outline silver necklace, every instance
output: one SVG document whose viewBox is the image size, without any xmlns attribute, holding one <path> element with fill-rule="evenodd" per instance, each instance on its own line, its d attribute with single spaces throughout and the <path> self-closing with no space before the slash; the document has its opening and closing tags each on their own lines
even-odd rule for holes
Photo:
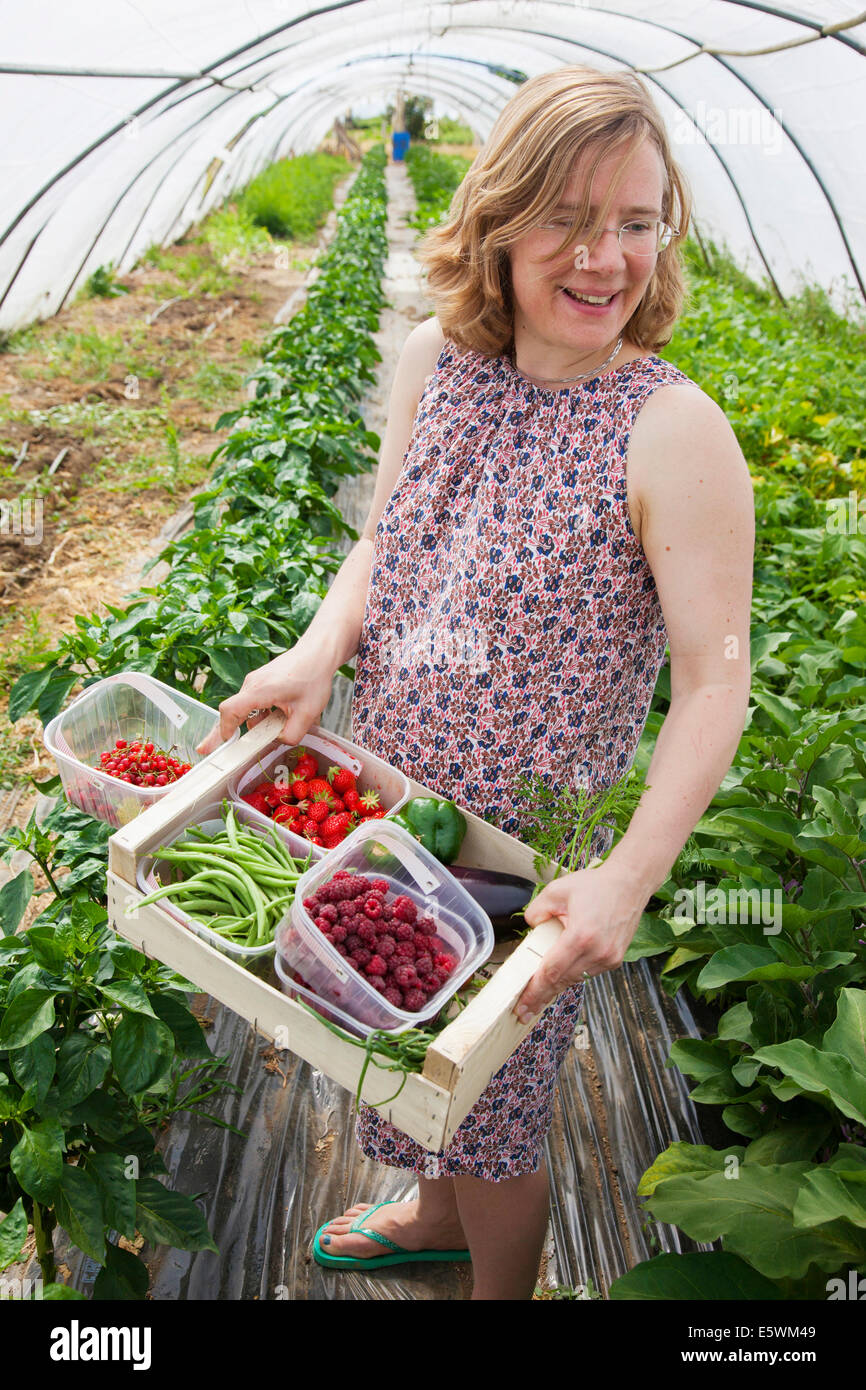
<svg viewBox="0 0 866 1390">
<path fill-rule="evenodd" d="M 623 340 L 621 335 L 613 350 L 604 362 L 591 370 L 571 377 L 560 379 L 548 378 L 544 379 L 534 378 L 517 367 L 516 360 L 516 351 L 512 351 L 510 358 L 511 362 L 515 369 L 521 375 L 532 381 L 539 383 L 544 380 L 552 381 L 556 384 L 563 384 L 597 375 L 612 361 L 621 348 Z"/>
</svg>

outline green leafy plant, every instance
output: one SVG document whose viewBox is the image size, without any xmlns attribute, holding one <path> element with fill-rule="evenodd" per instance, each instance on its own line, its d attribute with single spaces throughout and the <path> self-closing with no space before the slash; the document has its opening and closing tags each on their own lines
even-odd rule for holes
<svg viewBox="0 0 866 1390">
<path fill-rule="evenodd" d="M 105 840 L 109 829 L 61 803 L 40 828 L 32 816 L 26 827 L 6 832 L 0 841 L 3 859 L 22 848 L 30 854 L 56 894 L 26 931 L 18 930 L 35 886 L 30 870 L 21 870 L 0 892 L 0 1205 L 8 1213 L 22 1213 L 33 1226 L 43 1280 L 54 1283 L 53 1229 L 63 1227 L 72 1242 L 102 1266 L 94 1288 L 94 1297 L 144 1297 L 147 1273 L 136 1257 L 116 1244 L 117 1236 L 133 1240 L 138 1231 L 151 1241 L 188 1249 L 216 1249 L 195 1202 L 162 1184 L 165 1169 L 150 1128 L 177 1110 L 199 1106 L 227 1083 L 215 1076 L 225 1061 L 214 1057 L 185 999 L 192 987 L 157 962 L 149 960 L 109 930 L 103 904 L 105 861 L 94 852 Z M 21 1222 L 18 1216 L 7 1234 L 14 1245 Z"/>
<path fill-rule="evenodd" d="M 99 266 L 87 279 L 85 293 L 90 297 L 117 297 L 129 293 L 129 289 L 114 278 L 112 264 L 105 266 Z"/>
<path fill-rule="evenodd" d="M 425 145 L 412 145 L 407 152 L 406 161 L 417 204 L 416 212 L 408 219 L 408 224 L 421 231 L 438 223 L 448 208 L 454 193 L 470 164 L 470 160 L 458 155 L 447 155 L 436 151 Z"/>
<path fill-rule="evenodd" d="M 350 172 L 352 166 L 343 157 L 317 153 L 279 161 L 258 174 L 237 197 L 238 206 L 252 224 L 266 229 L 272 236 L 304 242 L 311 240 L 332 204 L 334 185 L 337 179 Z"/>
</svg>

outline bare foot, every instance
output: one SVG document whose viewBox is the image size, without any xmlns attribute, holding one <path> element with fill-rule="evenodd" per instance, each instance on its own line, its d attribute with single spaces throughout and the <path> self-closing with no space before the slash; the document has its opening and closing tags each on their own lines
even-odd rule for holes
<svg viewBox="0 0 866 1390">
<path fill-rule="evenodd" d="M 427 1217 L 419 1212 L 419 1203 L 417 1199 L 407 1202 L 397 1202 L 381 1207 L 366 1225 L 409 1251 L 434 1250 L 467 1250 L 466 1238 L 459 1222 Z M 359 1232 L 348 1234 L 349 1228 L 355 1219 L 374 1204 L 358 1203 L 328 1224 L 319 1239 L 324 1253 L 339 1258 L 373 1258 L 393 1253 L 376 1241 Z"/>
</svg>

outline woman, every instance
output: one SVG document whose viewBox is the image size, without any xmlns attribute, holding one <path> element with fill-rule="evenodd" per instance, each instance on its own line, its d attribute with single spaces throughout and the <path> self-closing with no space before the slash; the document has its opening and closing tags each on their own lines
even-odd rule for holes
<svg viewBox="0 0 866 1390">
<path fill-rule="evenodd" d="M 569 66 L 527 81 L 505 107 L 453 201 L 447 222 L 427 235 L 422 252 L 436 316 L 411 331 L 397 366 L 370 517 L 310 627 L 293 649 L 249 676 L 239 694 L 221 703 L 220 737 L 228 737 L 252 710 L 276 706 L 287 714 L 281 738 L 296 745 L 328 704 L 333 675 L 357 653 L 352 739 L 518 837 L 526 807 L 513 796 L 520 772 L 540 772 L 550 787 L 609 785 L 632 764 L 665 650 L 670 645 L 672 698 L 647 775 L 649 787 L 623 838 L 602 864 L 565 875 L 539 893 L 525 915 L 532 924 L 558 914 L 565 929 L 515 1006 L 521 1020 L 541 1018 L 492 1081 L 444 1151 L 433 1156 L 364 1106 L 357 1131 L 366 1154 L 418 1174 L 419 1197 L 412 1202 L 354 1206 L 319 1229 L 315 1258 L 336 1268 L 396 1262 L 403 1252 L 472 1256 L 475 1299 L 531 1299 L 548 1222 L 548 1188 L 543 1156 L 556 1075 L 572 1039 L 587 978 L 621 965 L 647 900 L 664 879 L 730 765 L 744 725 L 749 685 L 749 619 L 754 520 L 749 472 L 723 412 L 695 383 L 653 353 L 670 339 L 684 296 L 677 247 L 688 231 L 689 195 L 670 150 L 661 118 L 639 78 Z"/>
</svg>

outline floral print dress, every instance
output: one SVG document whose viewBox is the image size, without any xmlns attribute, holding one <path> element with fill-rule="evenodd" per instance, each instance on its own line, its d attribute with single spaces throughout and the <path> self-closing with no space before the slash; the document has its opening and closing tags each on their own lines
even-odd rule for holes
<svg viewBox="0 0 866 1390">
<path fill-rule="evenodd" d="M 371 576 L 357 658 L 352 713 L 352 740 L 518 839 L 527 810 L 512 794 L 521 774 L 539 773 L 553 790 L 584 785 L 596 791 L 621 777 L 634 761 L 668 638 L 651 569 L 631 526 L 626 492 L 626 457 L 632 426 L 642 403 L 662 384 L 692 382 L 676 367 L 651 354 L 560 392 L 537 387 L 520 374 L 507 356 L 491 358 L 446 342 L 420 400 L 401 473 L 377 526 Z M 429 1177 L 467 1175 L 497 1181 L 537 1170 L 550 1121 L 556 1076 L 575 1033 L 585 986 L 581 983 L 562 992 L 491 1081 L 446 1148 L 434 1156 L 365 1105 L 358 1118 L 357 1137 L 367 1156 Z M 611 831 L 603 831 L 584 862 L 609 848 Z"/>
</svg>

